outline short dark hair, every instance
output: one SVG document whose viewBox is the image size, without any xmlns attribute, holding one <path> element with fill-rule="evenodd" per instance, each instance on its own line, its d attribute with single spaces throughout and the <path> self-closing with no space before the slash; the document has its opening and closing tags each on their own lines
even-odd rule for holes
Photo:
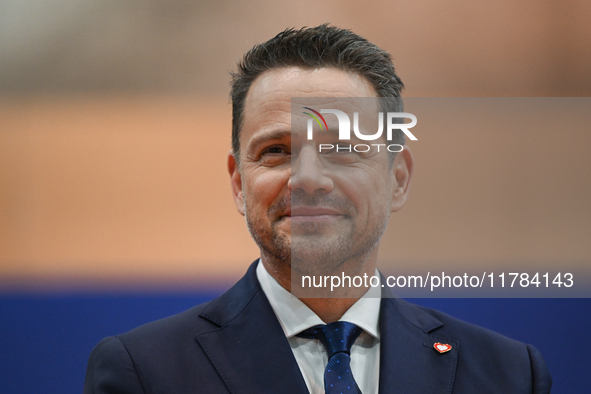
<svg viewBox="0 0 591 394">
<path fill-rule="evenodd" d="M 317 27 L 285 30 L 266 42 L 256 45 L 245 54 L 236 72 L 232 74 L 231 89 L 232 111 L 232 148 L 235 158 L 239 161 L 240 142 L 239 138 L 242 125 L 246 97 L 251 85 L 256 78 L 264 72 L 273 69 L 294 66 L 310 69 L 333 67 L 341 70 L 355 73 L 366 78 L 371 84 L 379 97 L 400 97 L 400 93 L 404 86 L 397 74 L 389 53 L 351 31 L 326 24 Z M 400 131 L 394 139 L 394 143 L 404 144 L 404 134 Z M 402 108 L 394 111 L 399 112 Z"/>
</svg>

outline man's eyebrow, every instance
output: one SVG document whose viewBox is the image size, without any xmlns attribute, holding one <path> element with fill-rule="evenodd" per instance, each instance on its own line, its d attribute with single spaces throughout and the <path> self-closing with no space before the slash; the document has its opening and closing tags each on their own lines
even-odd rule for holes
<svg viewBox="0 0 591 394">
<path fill-rule="evenodd" d="M 291 135 L 291 130 L 274 130 L 269 132 L 265 132 L 253 138 L 250 143 L 248 147 L 256 146 L 266 141 L 273 140 L 278 140 L 283 139 Z"/>
</svg>

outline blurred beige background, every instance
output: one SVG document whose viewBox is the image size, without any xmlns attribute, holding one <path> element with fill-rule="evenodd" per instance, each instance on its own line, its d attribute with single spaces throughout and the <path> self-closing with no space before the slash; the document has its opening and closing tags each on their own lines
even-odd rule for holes
<svg viewBox="0 0 591 394">
<path fill-rule="evenodd" d="M 138 283 L 176 286 L 182 283 L 230 282 L 240 276 L 258 252 L 231 200 L 225 163 L 230 144 L 229 72 L 247 49 L 288 27 L 314 26 L 326 22 L 349 28 L 392 53 L 407 97 L 516 96 L 550 97 L 589 96 L 591 89 L 591 3 L 584 1 L 422 1 L 404 2 L 304 1 L 280 3 L 273 1 L 171 1 L 25 0 L 17 2 L 0 1 L 0 286 L 84 286 Z M 446 143 L 441 134 L 428 134 L 412 146 L 418 163 L 409 204 L 395 217 L 389 232 L 395 235 L 396 249 L 388 249 L 402 262 L 510 265 L 516 262 L 553 264 L 590 263 L 590 138 L 584 108 L 576 113 L 582 126 L 567 136 L 559 129 L 554 137 L 558 144 L 528 142 L 536 131 L 525 126 L 515 142 L 503 141 L 506 147 L 499 156 L 476 148 L 498 143 L 489 132 L 469 133 L 474 124 L 458 130 L 453 144 L 459 155 L 446 155 L 436 148 Z"/>
</svg>

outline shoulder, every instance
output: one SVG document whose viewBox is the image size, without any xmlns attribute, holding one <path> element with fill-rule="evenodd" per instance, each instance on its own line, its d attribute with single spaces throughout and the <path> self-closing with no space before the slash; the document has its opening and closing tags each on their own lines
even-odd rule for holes
<svg viewBox="0 0 591 394">
<path fill-rule="evenodd" d="M 255 273 L 256 264 L 253 263 L 244 277 L 225 293 L 214 299 L 172 316 L 145 324 L 125 333 L 103 339 L 91 352 L 88 364 L 84 393 L 128 393 L 143 392 L 141 387 L 157 388 L 161 392 L 192 392 L 198 384 L 207 392 L 223 392 L 225 386 L 207 354 L 198 341 L 198 337 L 219 330 L 243 311 L 260 290 Z M 134 389 L 128 390 L 129 385 L 133 385 Z"/>
<path fill-rule="evenodd" d="M 197 334 L 203 331 L 216 328 L 217 326 L 200 317 L 201 312 L 208 306 L 211 300 L 193 307 L 183 312 L 139 326 L 125 333 L 115 335 L 115 337 L 125 344 L 132 346 L 137 343 L 143 346 L 153 343 L 165 343 L 169 344 L 193 338 Z"/>
<path fill-rule="evenodd" d="M 250 301 L 261 289 L 256 276 L 257 259 L 249 268 L 245 275 L 227 291 L 210 301 L 195 306 L 181 313 L 145 324 L 126 333 L 115 336 L 125 344 L 131 346 L 150 346 L 150 344 L 165 344 L 169 346 L 184 343 L 188 340 L 194 343 L 196 335 L 218 329 L 244 310 Z"/>
<path fill-rule="evenodd" d="M 93 394 L 104 393 L 143 393 L 145 388 L 158 388 L 165 392 L 191 392 L 190 387 L 196 387 L 198 381 L 212 386 L 212 392 L 219 391 L 224 387 L 208 358 L 195 339 L 198 334 L 216 329 L 218 326 L 199 316 L 209 303 L 204 303 L 178 314 L 140 326 L 128 332 L 103 339 L 92 351 L 88 363 L 84 392 Z"/>
<path fill-rule="evenodd" d="M 541 353 L 534 346 L 515 340 L 483 327 L 458 319 L 440 311 L 416 305 L 403 300 L 393 300 L 403 315 L 414 325 L 419 325 L 430 319 L 441 323 L 437 325 L 432 323 L 429 332 L 433 337 L 448 338 L 457 341 L 458 351 L 456 378 L 456 385 L 468 385 L 472 382 L 477 381 L 481 382 L 492 377 L 498 381 L 506 382 L 508 385 L 523 386 L 523 382 L 531 383 L 532 392 L 539 393 L 549 392 L 551 385 L 551 377 Z"/>
</svg>

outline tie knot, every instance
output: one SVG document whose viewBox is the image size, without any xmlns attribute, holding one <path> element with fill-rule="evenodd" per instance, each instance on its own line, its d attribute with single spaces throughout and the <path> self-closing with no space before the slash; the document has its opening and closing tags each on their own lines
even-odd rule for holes
<svg viewBox="0 0 591 394">
<path fill-rule="evenodd" d="M 362 332 L 361 328 L 352 323 L 343 321 L 338 321 L 325 325 L 319 325 L 305 330 L 296 336 L 319 339 L 323 344 L 327 351 L 329 360 L 334 354 L 341 352 L 349 354 L 352 346 L 355 341 Z"/>
</svg>

